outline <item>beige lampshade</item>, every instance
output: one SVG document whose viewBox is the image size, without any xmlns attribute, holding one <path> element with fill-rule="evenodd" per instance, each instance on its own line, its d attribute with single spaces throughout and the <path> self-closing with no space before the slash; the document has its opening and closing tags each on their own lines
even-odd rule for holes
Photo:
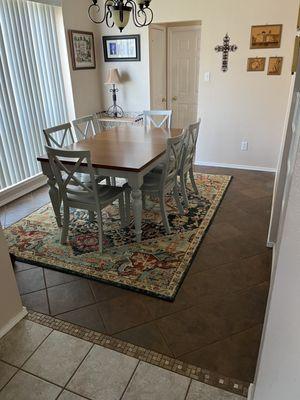
<svg viewBox="0 0 300 400">
<path fill-rule="evenodd" d="M 120 76 L 118 70 L 118 69 L 114 68 L 116 69 L 110 69 L 108 72 L 107 80 L 106 80 L 105 84 L 120 84 Z"/>
</svg>

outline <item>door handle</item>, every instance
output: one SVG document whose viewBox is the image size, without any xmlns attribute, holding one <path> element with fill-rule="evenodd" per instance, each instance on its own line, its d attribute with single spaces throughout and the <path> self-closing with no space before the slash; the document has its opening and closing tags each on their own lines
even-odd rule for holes
<svg viewBox="0 0 300 400">
<path fill-rule="evenodd" d="M 172 99 L 173 101 L 177 101 L 177 97 L 175 96 L 173 96 Z"/>
</svg>

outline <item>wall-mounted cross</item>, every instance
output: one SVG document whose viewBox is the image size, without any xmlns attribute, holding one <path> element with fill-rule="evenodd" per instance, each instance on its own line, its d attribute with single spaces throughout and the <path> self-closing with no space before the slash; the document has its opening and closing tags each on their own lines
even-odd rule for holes
<svg viewBox="0 0 300 400">
<path fill-rule="evenodd" d="M 227 32 L 223 40 L 223 46 L 219 45 L 215 47 L 215 51 L 217 52 L 221 52 L 223 53 L 222 62 L 222 71 L 225 72 L 228 70 L 228 64 L 229 52 L 234 52 L 239 48 L 235 45 L 230 45 L 230 38 L 228 34 Z"/>
</svg>

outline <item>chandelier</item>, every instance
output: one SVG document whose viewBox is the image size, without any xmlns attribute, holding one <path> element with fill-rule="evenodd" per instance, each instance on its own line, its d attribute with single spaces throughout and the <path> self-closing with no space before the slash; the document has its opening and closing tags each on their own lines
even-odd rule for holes
<svg viewBox="0 0 300 400">
<path fill-rule="evenodd" d="M 150 7 L 149 8 L 151 0 L 106 0 L 103 5 L 103 9 L 102 13 L 97 0 L 92 0 L 93 4 L 90 5 L 88 11 L 89 18 L 95 23 L 99 24 L 106 22 L 107 27 L 112 28 L 115 24 L 119 29 L 121 33 L 128 23 L 131 12 L 134 24 L 138 27 L 144 27 L 150 25 L 153 20 L 153 12 Z"/>
</svg>

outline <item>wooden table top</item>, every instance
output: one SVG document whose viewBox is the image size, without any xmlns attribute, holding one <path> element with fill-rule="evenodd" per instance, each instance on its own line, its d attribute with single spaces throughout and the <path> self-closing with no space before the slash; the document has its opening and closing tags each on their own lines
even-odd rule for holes
<svg viewBox="0 0 300 400">
<path fill-rule="evenodd" d="M 78 142 L 66 147 L 66 149 L 75 150 L 81 150 L 90 151 L 91 155 L 91 160 L 93 167 L 97 168 L 123 170 L 139 172 L 164 154 L 166 150 L 166 143 L 168 138 L 180 136 L 183 129 L 146 128 L 137 126 L 123 126 L 110 129 L 97 134 L 93 137 Z M 48 161 L 47 155 L 36 158 L 40 161 Z"/>
</svg>

